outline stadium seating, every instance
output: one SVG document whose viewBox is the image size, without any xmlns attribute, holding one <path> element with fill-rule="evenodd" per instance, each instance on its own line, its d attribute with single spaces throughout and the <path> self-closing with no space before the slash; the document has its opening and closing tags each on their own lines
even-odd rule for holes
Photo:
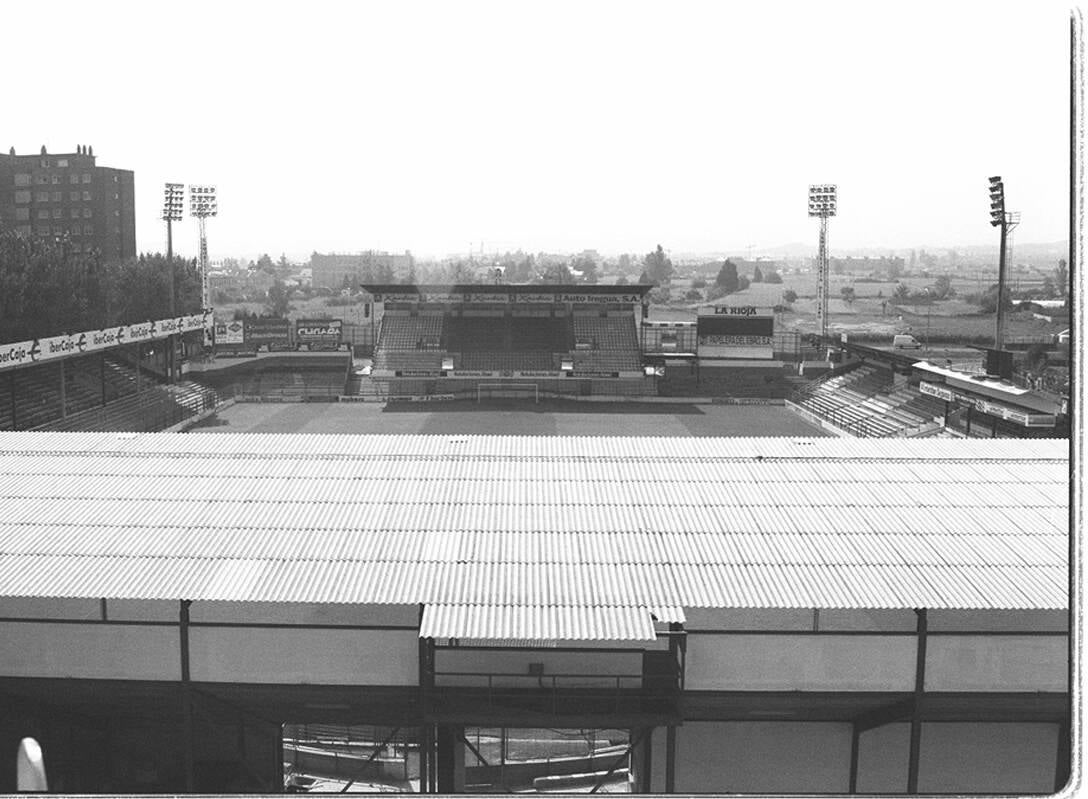
<svg viewBox="0 0 1088 799">
<path fill-rule="evenodd" d="M 455 369 L 475 371 L 555 371 L 559 369 L 552 352 L 511 352 L 490 350 L 488 351 L 464 352 L 454 356 Z"/>
<path fill-rule="evenodd" d="M 154 432 L 184 421 L 216 406 L 219 400 L 216 392 L 193 382 L 184 381 L 171 385 L 162 385 L 148 381 L 139 394 L 133 393 L 105 405 L 87 409 L 63 418 L 56 418 L 37 429 L 56 431 L 111 431 Z"/>
<path fill-rule="evenodd" d="M 573 320 L 575 347 L 588 345 L 590 349 L 628 352 L 637 355 L 639 349 L 633 317 L 629 315 L 615 316 L 601 316 L 597 314 L 583 314 L 574 314 Z"/>
<path fill-rule="evenodd" d="M 884 370 L 863 363 L 853 365 L 812 383 L 794 394 L 793 399 L 802 408 L 859 437 L 891 437 L 927 434 L 939 426 L 934 420 L 944 415 L 944 403 L 907 386 L 893 387 L 890 374 Z"/>
</svg>

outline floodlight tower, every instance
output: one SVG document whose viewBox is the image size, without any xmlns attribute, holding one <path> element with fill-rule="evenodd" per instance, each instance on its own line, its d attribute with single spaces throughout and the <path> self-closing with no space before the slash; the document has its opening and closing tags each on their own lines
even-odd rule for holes
<svg viewBox="0 0 1088 799">
<path fill-rule="evenodd" d="M 989 190 L 991 205 L 991 226 L 1000 226 L 998 286 L 994 349 L 1001 350 L 1004 345 L 1004 337 L 1005 313 L 1004 302 L 1006 282 L 1006 268 L 1008 237 L 1010 232 L 1019 224 L 1020 216 L 1018 212 L 1005 211 L 1004 190 L 1003 182 L 1000 176 L 990 176 L 989 181 Z"/>
<path fill-rule="evenodd" d="M 829 279 L 830 270 L 827 243 L 828 219 L 837 214 L 837 186 L 833 184 L 809 185 L 808 216 L 820 218 L 820 231 L 817 264 L 818 275 L 817 282 L 817 328 L 822 344 L 827 334 Z"/>
<path fill-rule="evenodd" d="M 161 218 L 166 222 L 167 230 L 167 258 L 172 260 L 172 221 L 181 221 L 183 213 L 184 191 L 184 184 L 174 183 L 165 183 L 163 209 Z"/>
<path fill-rule="evenodd" d="M 201 272 L 202 292 L 202 310 L 204 314 L 204 343 L 207 348 L 212 345 L 212 311 L 209 293 L 208 276 L 208 265 L 206 231 L 205 223 L 206 219 L 217 215 L 217 199 L 215 187 L 206 185 L 190 185 L 190 215 L 198 219 L 200 240 L 199 245 L 199 260 Z"/>
<path fill-rule="evenodd" d="M 165 183 L 162 219 L 166 222 L 167 234 L 167 265 L 169 285 L 169 304 L 171 316 L 176 316 L 176 278 L 173 260 L 172 235 L 172 222 L 181 221 L 183 213 L 184 193 L 184 185 L 179 183 Z M 176 344 L 175 335 L 170 335 L 167 349 L 171 379 L 175 377 Z"/>
</svg>

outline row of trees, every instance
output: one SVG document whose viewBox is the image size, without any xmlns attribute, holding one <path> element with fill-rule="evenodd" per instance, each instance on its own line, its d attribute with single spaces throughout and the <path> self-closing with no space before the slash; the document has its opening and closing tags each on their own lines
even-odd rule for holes
<svg viewBox="0 0 1088 799">
<path fill-rule="evenodd" d="M 0 232 L 0 341 L 19 341 L 199 312 L 201 308 L 201 279 L 195 260 L 173 259 L 172 264 L 161 254 L 145 255 L 119 262 L 104 262 L 98 253 L 81 253 L 66 237 L 59 240 L 20 236 L 11 231 Z"/>
</svg>

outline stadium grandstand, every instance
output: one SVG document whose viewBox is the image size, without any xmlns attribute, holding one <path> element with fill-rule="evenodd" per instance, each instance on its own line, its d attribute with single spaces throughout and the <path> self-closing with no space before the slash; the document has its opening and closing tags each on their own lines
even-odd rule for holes
<svg viewBox="0 0 1088 799">
<path fill-rule="evenodd" d="M 568 788 L 691 793 L 1051 793 L 1066 784 L 1071 767 L 1069 466 L 1067 441 L 798 438 L 665 438 L 0 432 L 0 738 L 11 753 L 25 734 L 41 741 L 54 792 L 274 792 L 312 788 L 452 793 Z M 546 736 L 576 757 L 524 759 L 515 751 Z M 0 788 L 14 788 L 13 759 L 2 758 Z"/>
<path fill-rule="evenodd" d="M 197 315 L 4 344 L 0 344 L 0 430 L 157 431 L 199 420 L 218 407 L 219 397 L 213 389 L 188 379 L 189 359 L 194 349 L 192 332 L 201 330 L 203 315 Z"/>
<path fill-rule="evenodd" d="M 374 298 L 374 321 L 379 327 L 371 379 L 382 397 L 434 395 L 480 397 L 482 392 L 505 395 L 604 396 L 639 396 L 656 394 L 654 381 L 644 370 L 639 347 L 638 328 L 643 315 L 643 300 L 650 286 L 619 286 L 485 285 L 467 284 L 450 286 L 364 285 Z"/>
</svg>

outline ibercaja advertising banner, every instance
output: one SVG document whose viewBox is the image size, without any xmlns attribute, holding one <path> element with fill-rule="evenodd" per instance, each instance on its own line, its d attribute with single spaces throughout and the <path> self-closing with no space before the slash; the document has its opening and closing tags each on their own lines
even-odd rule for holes
<svg viewBox="0 0 1088 799">
<path fill-rule="evenodd" d="M 336 319 L 298 319 L 296 325 L 296 343 L 308 345 L 310 349 L 338 349 L 342 340 L 342 320 Z"/>
</svg>

